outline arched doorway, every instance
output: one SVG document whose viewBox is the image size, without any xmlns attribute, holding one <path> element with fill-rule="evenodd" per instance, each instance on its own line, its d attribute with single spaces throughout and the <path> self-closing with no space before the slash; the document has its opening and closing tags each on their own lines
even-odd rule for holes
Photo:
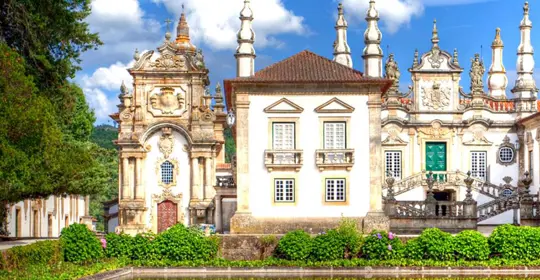
<svg viewBox="0 0 540 280">
<path fill-rule="evenodd" d="M 176 224 L 177 222 L 177 204 L 169 200 L 167 200 L 158 204 L 157 210 L 158 214 L 158 233 L 163 231 Z"/>
</svg>

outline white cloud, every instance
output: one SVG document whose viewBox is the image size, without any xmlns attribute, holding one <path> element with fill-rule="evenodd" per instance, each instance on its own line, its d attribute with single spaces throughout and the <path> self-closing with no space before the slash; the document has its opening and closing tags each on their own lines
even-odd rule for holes
<svg viewBox="0 0 540 280">
<path fill-rule="evenodd" d="M 120 102 L 116 97 L 120 92 L 120 87 L 123 80 L 127 87 L 132 91 L 132 83 L 133 79 L 126 69 L 132 66 L 134 62 L 133 61 L 126 65 L 120 62 L 113 64 L 108 67 L 102 67 L 97 69 L 91 76 L 87 75 L 83 75 L 79 80 L 79 83 L 82 87 L 90 107 L 94 109 L 98 123 L 106 122 L 109 118 L 109 115 L 117 110 L 116 105 Z"/>
<path fill-rule="evenodd" d="M 382 1 L 380 0 L 376 2 L 376 8 L 379 12 L 383 29 L 384 27 L 388 33 L 396 33 L 402 25 L 408 25 L 413 17 L 422 15 L 424 8 L 422 1 L 418 0 L 386 0 Z M 353 17 L 348 16 L 348 20 L 351 17 L 350 21 L 361 20 L 363 21 L 366 15 L 367 10 L 369 6 L 369 1 L 365 0 L 342 0 L 347 13 L 354 15 Z"/>
<path fill-rule="evenodd" d="M 169 12 L 179 16 L 182 10 L 182 5 L 184 2 L 186 9 L 186 16 L 191 29 L 191 35 L 195 43 L 203 42 L 211 48 L 216 50 L 225 49 L 233 49 L 237 46 L 236 39 L 236 34 L 240 26 L 239 14 L 243 7 L 243 1 L 237 0 L 187 0 L 183 1 L 173 0 L 152 0 L 156 3 L 163 3 Z M 307 33 L 307 28 L 304 24 L 304 18 L 296 15 L 291 11 L 286 9 L 282 0 L 254 0 L 251 4 L 254 15 L 254 30 L 256 34 L 256 45 L 261 47 L 268 46 L 278 47 L 282 44 L 279 40 L 275 38 L 275 35 L 284 33 L 303 34 Z"/>
</svg>

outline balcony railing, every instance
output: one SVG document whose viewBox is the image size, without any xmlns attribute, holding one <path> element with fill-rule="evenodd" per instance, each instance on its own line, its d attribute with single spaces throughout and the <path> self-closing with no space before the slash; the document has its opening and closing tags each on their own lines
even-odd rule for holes
<svg viewBox="0 0 540 280">
<path fill-rule="evenodd" d="M 350 171 L 354 164 L 354 149 L 322 149 L 320 150 L 316 150 L 316 165 L 321 171 L 327 168 L 337 169 L 341 168 Z"/>
<path fill-rule="evenodd" d="M 303 163 L 303 150 L 265 150 L 265 165 L 270 172 L 275 169 L 294 169 L 295 171 L 299 171 Z"/>
</svg>

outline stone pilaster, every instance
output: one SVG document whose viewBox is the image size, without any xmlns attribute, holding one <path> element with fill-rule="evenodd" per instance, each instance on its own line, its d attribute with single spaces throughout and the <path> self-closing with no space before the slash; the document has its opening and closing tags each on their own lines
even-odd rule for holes
<svg viewBox="0 0 540 280">
<path fill-rule="evenodd" d="M 135 163 L 135 176 L 136 180 L 135 195 L 135 199 L 140 200 L 144 199 L 145 196 L 142 175 L 143 171 L 142 164 L 142 158 L 136 158 Z"/>
<path fill-rule="evenodd" d="M 211 201 L 212 199 L 215 195 L 215 191 L 213 187 L 213 178 L 212 180 L 213 172 L 213 161 L 211 157 L 206 157 L 205 160 L 205 181 L 204 200 L 207 201 Z"/>
<path fill-rule="evenodd" d="M 192 186 L 191 197 L 191 201 L 198 201 L 203 198 L 199 196 L 202 187 L 200 184 L 200 171 L 199 158 L 195 157 L 191 159 L 192 161 Z"/>
<path fill-rule="evenodd" d="M 220 195 L 216 195 L 215 198 L 215 218 L 216 232 L 217 232 L 221 233 L 223 230 L 222 217 L 223 219 L 222 208 L 222 198 Z"/>
<path fill-rule="evenodd" d="M 122 200 L 131 199 L 131 194 L 129 178 L 129 158 L 125 157 L 122 160 Z"/>
<path fill-rule="evenodd" d="M 364 220 L 363 225 L 363 232 L 369 232 L 373 230 L 389 230 L 389 219 L 384 212 L 382 202 L 382 157 L 381 134 L 381 106 L 382 104 L 380 91 L 373 91 L 369 95 L 368 107 L 369 115 L 369 132 L 370 146 L 369 150 L 370 168 L 370 206 L 369 211 Z"/>
</svg>

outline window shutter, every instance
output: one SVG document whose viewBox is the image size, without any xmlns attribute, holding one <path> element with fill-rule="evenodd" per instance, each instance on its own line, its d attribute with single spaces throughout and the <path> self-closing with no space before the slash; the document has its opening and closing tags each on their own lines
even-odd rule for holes
<svg viewBox="0 0 540 280">
<path fill-rule="evenodd" d="M 325 135 L 324 148 L 327 149 L 346 149 L 346 134 L 345 136 L 346 131 L 345 122 L 324 122 L 324 137 Z"/>
<path fill-rule="evenodd" d="M 295 132 L 294 123 L 273 123 L 273 148 L 276 150 L 294 150 L 295 146 Z"/>
</svg>

